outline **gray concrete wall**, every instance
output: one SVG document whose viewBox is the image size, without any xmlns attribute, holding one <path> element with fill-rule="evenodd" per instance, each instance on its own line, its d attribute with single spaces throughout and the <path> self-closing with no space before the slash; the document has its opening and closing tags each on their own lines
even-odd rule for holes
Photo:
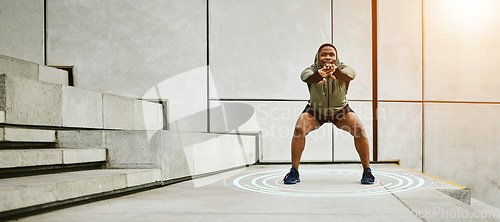
<svg viewBox="0 0 500 222">
<path fill-rule="evenodd" d="M 378 120 L 378 154 L 379 160 L 400 160 L 400 165 L 421 171 L 422 169 L 422 112 L 422 102 L 416 102 L 412 103 L 406 102 L 382 102 L 378 104 L 379 113 Z"/>
<path fill-rule="evenodd" d="M 206 131 L 207 118 L 206 109 L 207 105 L 206 72 L 207 50 L 206 41 L 206 1 L 202 0 L 179 1 L 175 0 L 134 1 L 130 0 L 90 1 L 69 1 L 47 0 L 47 64 L 57 66 L 73 66 L 75 86 L 92 90 L 134 98 L 170 100 L 171 123 L 182 118 L 183 122 L 178 128 L 179 130 Z M 200 113 L 193 118 L 191 115 Z"/>
<path fill-rule="evenodd" d="M 377 92 L 379 101 L 378 106 L 378 150 L 379 160 L 392 160 L 399 159 L 401 165 L 417 170 L 422 170 L 422 50 L 422 0 L 379 0 L 377 4 L 378 36 L 377 50 L 378 68 Z"/>
<path fill-rule="evenodd" d="M 438 1 L 424 1 L 424 13 L 425 65 L 424 69 L 425 81 L 424 96 L 426 100 L 441 101 L 500 102 L 500 81 L 495 81 L 498 75 L 496 71 L 500 69 L 497 51 L 500 47 L 497 42 L 500 35 L 500 15 L 494 11 L 500 9 L 500 3 L 496 1 L 470 2 L 459 2 L 455 4 L 443 0 Z M 447 13 L 439 13 L 446 9 Z M 467 28 L 467 33 L 462 31 Z"/>
<path fill-rule="evenodd" d="M 0 55 L 4 55 L 40 64 L 43 64 L 44 60 L 44 42 L 43 44 L 44 30 L 43 0 L 0 0 Z"/>
<path fill-rule="evenodd" d="M 500 104 L 490 105 L 486 104 L 430 103 L 426 103 L 424 111 L 425 119 L 424 124 L 424 171 L 429 174 L 442 178 L 472 189 L 472 197 L 498 207 L 499 205 L 498 196 L 500 196 L 499 183 L 498 175 L 500 171 L 499 151 L 500 135 L 499 137 L 500 119 L 494 118 L 500 111 Z"/>
<path fill-rule="evenodd" d="M 424 157 L 424 171 L 431 174 L 471 188 L 473 197 L 492 205 L 500 207 L 500 181 L 498 177 L 500 170 L 500 157 L 499 140 L 500 124 L 498 118 L 500 99 L 500 82 L 497 77 L 500 66 L 497 52 L 500 48 L 498 41 L 500 37 L 500 1 L 466 1 L 424 0 L 424 101 L 424 145 L 423 149 Z"/>
<path fill-rule="evenodd" d="M 422 97 L 422 21 L 421 17 L 422 7 L 422 0 L 378 0 L 378 25 L 378 100 L 407 101 L 421 101 Z"/>
</svg>

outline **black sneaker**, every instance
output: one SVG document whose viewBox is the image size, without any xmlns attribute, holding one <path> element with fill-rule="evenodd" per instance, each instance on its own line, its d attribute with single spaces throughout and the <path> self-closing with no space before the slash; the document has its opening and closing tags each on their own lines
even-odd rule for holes
<svg viewBox="0 0 500 222">
<path fill-rule="evenodd" d="M 372 175 L 371 170 L 370 168 L 366 168 L 365 170 L 364 168 L 364 171 L 362 175 L 361 183 L 364 184 L 373 184 L 375 180 L 375 177 Z"/>
<path fill-rule="evenodd" d="M 292 167 L 290 170 L 290 172 L 283 178 L 284 184 L 297 184 L 295 183 L 300 182 L 299 173 L 296 169 Z"/>
</svg>

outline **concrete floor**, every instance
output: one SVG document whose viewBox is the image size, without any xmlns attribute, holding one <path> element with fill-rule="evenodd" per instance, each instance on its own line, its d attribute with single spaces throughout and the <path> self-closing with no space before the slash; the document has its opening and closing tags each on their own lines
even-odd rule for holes
<svg viewBox="0 0 500 222">
<path fill-rule="evenodd" d="M 20 221 L 254 221 L 406 221 L 498 221 L 500 217 L 498 208 L 476 209 L 435 189 L 440 189 L 461 192 L 462 189 L 439 180 L 399 166 L 390 164 L 372 165 L 373 172 L 377 179 L 375 185 L 362 185 L 359 181 L 363 170 L 359 164 L 333 164 L 331 165 L 300 165 L 301 182 L 295 185 L 284 185 L 282 179 L 289 169 L 290 165 L 259 165 L 180 183 L 140 193 L 78 206 L 48 213 L 20 219 Z"/>
</svg>

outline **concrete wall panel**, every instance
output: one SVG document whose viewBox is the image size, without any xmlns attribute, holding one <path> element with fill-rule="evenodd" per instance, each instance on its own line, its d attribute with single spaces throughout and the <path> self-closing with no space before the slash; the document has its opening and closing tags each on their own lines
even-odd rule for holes
<svg viewBox="0 0 500 222">
<path fill-rule="evenodd" d="M 194 175 L 205 173 L 213 171 L 218 168 L 214 165 L 217 165 L 217 159 L 218 153 L 217 155 L 216 139 L 216 135 L 212 134 L 196 134 L 191 140 L 193 141 L 192 144 L 186 144 L 187 147 L 191 146 L 193 150 L 193 171 L 190 172 Z"/>
<path fill-rule="evenodd" d="M 0 0 L 0 31 L 0 55 L 5 55 L 16 58 L 21 59 L 40 64 L 44 64 L 44 45 L 43 41 L 44 35 L 44 0 Z"/>
<path fill-rule="evenodd" d="M 89 90 L 81 89 L 73 87 L 63 86 L 62 89 L 62 112 L 63 126 L 68 127 L 100 128 L 104 127 L 103 126 L 103 97 L 102 93 L 97 92 Z"/>
<path fill-rule="evenodd" d="M 68 71 L 63 70 L 46 66 L 40 65 L 39 66 L 38 75 L 38 79 L 42 81 L 47 82 L 59 84 L 68 86 L 69 80 Z"/>
<path fill-rule="evenodd" d="M 334 0 L 333 9 L 334 45 L 336 46 L 340 60 L 350 66 L 356 71 L 357 75 L 356 79 L 351 82 L 348 96 L 350 99 L 363 100 L 372 100 L 372 50 L 371 8 L 371 0 Z"/>
<path fill-rule="evenodd" d="M 422 101 L 422 21 L 421 17 L 422 9 L 422 0 L 380 0 L 377 2 L 378 14 L 378 81 L 378 100 L 406 100 Z"/>
<path fill-rule="evenodd" d="M 496 81 L 500 67 L 497 53 L 500 49 L 498 42 L 500 35 L 500 2 L 492 0 L 478 1 L 464 1 L 441 0 L 437 1 L 424 1 L 424 48 L 425 52 L 424 85 L 425 100 L 466 101 L 500 102 L 500 81 Z"/>
<path fill-rule="evenodd" d="M 330 0 L 312 0 L 308 1 L 294 0 L 283 1 L 279 0 L 244 0 L 240 1 L 226 0 L 209 1 L 210 6 L 210 66 L 219 98 L 240 99 L 308 99 L 307 86 L 300 79 L 300 73 L 313 63 L 315 54 L 318 48 L 322 43 L 331 41 L 331 25 Z"/>
<path fill-rule="evenodd" d="M 476 104 L 446 104 L 426 103 L 424 113 L 424 172 L 467 187 L 471 188 L 473 197 L 494 206 L 500 206 L 500 202 L 498 198 L 500 195 L 498 175 L 500 167 L 500 151 L 499 147 L 500 141 L 500 119 L 496 118 L 500 110 L 500 105 Z"/>
<path fill-rule="evenodd" d="M 171 78 L 166 79 L 152 87 L 141 97 L 144 99 L 150 99 L 154 100 L 159 98 L 161 99 L 168 100 L 167 110 L 168 114 L 168 129 L 180 131 L 190 131 L 207 132 L 207 75 L 206 66 L 182 73 Z"/>
<path fill-rule="evenodd" d="M 220 135 L 217 137 L 216 146 L 220 152 L 219 158 L 220 162 L 226 162 L 223 166 L 227 168 L 237 166 L 241 166 L 247 164 L 252 164 L 258 161 L 258 157 L 257 146 L 259 146 L 258 141 L 258 134 L 252 135 L 238 135 L 231 134 L 227 135 Z M 233 161 L 227 162 L 223 160 L 229 159 Z"/>
<path fill-rule="evenodd" d="M 196 138 L 199 142 L 192 145 L 194 150 L 194 169 L 193 174 L 196 175 L 230 168 L 255 163 L 255 158 L 252 159 L 252 152 L 255 156 L 255 140 L 254 136 L 236 135 L 199 134 L 195 134 Z M 248 161 L 244 160 L 248 158 Z M 247 149 L 250 153 L 246 151 Z"/>
<path fill-rule="evenodd" d="M 206 0 L 179 1 L 175 0 L 157 0 L 147 1 L 119 0 L 97 1 L 69 1 L 47 0 L 47 61 L 49 65 L 60 66 L 73 66 L 75 86 L 134 98 L 138 98 L 157 83 L 180 74 L 206 65 Z M 185 86 L 176 86 L 180 89 Z"/>
<path fill-rule="evenodd" d="M 158 145 L 162 149 L 160 158 L 162 170 L 162 179 L 172 179 L 184 177 L 188 176 L 193 175 L 194 171 L 194 147 L 188 144 L 193 144 L 194 138 L 196 133 L 190 132 L 168 131 L 158 131 L 158 132 L 152 141 Z"/>
<path fill-rule="evenodd" d="M 104 145 L 108 150 L 109 159 L 107 163 L 110 168 L 126 168 L 130 169 L 139 168 L 144 169 L 161 168 L 161 149 L 157 146 L 156 139 L 160 138 L 158 134 L 154 139 L 150 139 L 147 131 L 132 131 L 119 130 L 115 131 L 103 131 Z M 70 143 L 70 141 L 78 142 L 78 139 L 74 139 L 66 137 L 66 144 Z M 92 134 L 96 137 L 100 135 Z M 87 136 L 91 136 L 88 133 Z"/>
<path fill-rule="evenodd" d="M 158 113 L 162 111 L 162 107 L 160 103 L 146 101 L 138 100 L 134 100 L 134 130 L 156 130 L 163 129 L 163 116 Z"/>
<path fill-rule="evenodd" d="M 104 129 L 119 129 L 130 130 L 134 128 L 134 99 L 103 93 L 103 97 L 102 99 L 103 103 L 102 107 L 103 113 L 102 112 L 103 126 Z"/>
<path fill-rule="evenodd" d="M 400 165 L 420 171 L 422 171 L 422 103 L 397 103 L 378 103 L 378 110 L 379 114 L 378 121 L 378 159 L 382 161 L 385 160 L 400 160 Z"/>
</svg>

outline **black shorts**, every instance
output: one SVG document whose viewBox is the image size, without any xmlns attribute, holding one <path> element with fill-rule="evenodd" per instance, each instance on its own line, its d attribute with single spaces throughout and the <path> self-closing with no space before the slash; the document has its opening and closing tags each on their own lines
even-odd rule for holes
<svg viewBox="0 0 500 222">
<path fill-rule="evenodd" d="M 345 119 L 345 115 L 350 112 L 354 112 L 349 106 L 348 104 L 345 106 L 338 112 L 332 116 L 326 116 L 316 111 L 308 104 L 305 108 L 302 113 L 307 113 L 311 114 L 319 123 L 321 127 L 324 123 L 330 122 L 334 124 L 335 125 L 340 120 Z"/>
</svg>

